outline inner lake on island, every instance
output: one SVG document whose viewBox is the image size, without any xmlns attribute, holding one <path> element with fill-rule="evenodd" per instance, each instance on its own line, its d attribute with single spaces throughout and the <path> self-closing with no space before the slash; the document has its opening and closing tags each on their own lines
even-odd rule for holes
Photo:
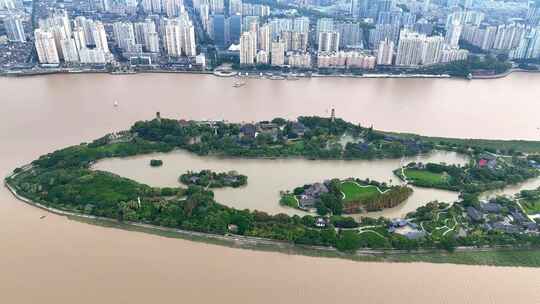
<svg viewBox="0 0 540 304">
<path fill-rule="evenodd" d="M 425 155 L 400 159 L 370 160 L 353 160 L 349 161 L 339 160 L 274 159 L 244 159 L 236 158 L 202 157 L 182 150 L 163 154 L 157 153 L 148 155 L 124 158 L 113 158 L 100 161 L 92 167 L 97 170 L 108 171 L 154 186 L 165 187 L 172 187 L 183 186 L 178 181 L 179 176 L 189 170 L 196 171 L 207 169 L 218 172 L 227 172 L 233 170 L 248 177 L 248 183 L 245 187 L 233 188 L 213 189 L 217 201 L 229 206 L 241 209 L 249 209 L 263 211 L 273 214 L 279 213 L 296 214 L 307 214 L 302 211 L 279 205 L 279 191 L 291 190 L 308 183 L 321 182 L 327 179 L 336 178 L 342 179 L 351 177 L 374 180 L 391 184 L 401 184 L 400 179 L 393 175 L 392 171 L 409 162 L 444 162 L 450 164 L 467 164 L 467 158 L 456 153 L 438 151 Z M 369 212 L 369 216 L 399 217 L 432 200 L 438 200 L 442 202 L 454 202 L 457 198 L 459 193 L 441 190 L 414 187 L 414 192 L 408 199 L 397 207 L 378 212 Z M 154 158 L 163 160 L 163 166 L 158 168 L 149 166 L 149 161 Z"/>
</svg>

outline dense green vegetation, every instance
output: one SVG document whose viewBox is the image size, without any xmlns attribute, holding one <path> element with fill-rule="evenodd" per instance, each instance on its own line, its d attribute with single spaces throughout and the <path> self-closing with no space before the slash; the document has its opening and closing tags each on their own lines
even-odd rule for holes
<svg viewBox="0 0 540 304">
<path fill-rule="evenodd" d="M 161 160 L 154 159 L 150 160 L 150 166 L 154 167 L 158 167 L 163 165 L 163 161 Z"/>
<path fill-rule="evenodd" d="M 289 194 L 282 194 L 280 200 L 280 204 L 282 204 L 282 205 L 294 208 L 298 208 L 299 207 L 299 203 L 294 194 L 293 194 L 287 193 Z"/>
<path fill-rule="evenodd" d="M 496 250 L 492 248 L 488 248 L 484 251 L 472 250 L 468 251 L 446 252 L 439 251 L 427 252 L 410 251 L 406 254 L 399 253 L 399 254 L 386 253 L 378 254 L 364 254 L 360 255 L 331 251 L 323 251 L 302 246 L 268 246 L 264 244 L 245 243 L 245 244 L 206 237 L 190 236 L 173 232 L 165 231 L 142 227 L 127 225 L 120 222 L 114 222 L 72 217 L 72 219 L 82 222 L 106 227 L 146 233 L 171 238 L 178 238 L 232 247 L 236 247 L 266 251 L 273 251 L 282 252 L 288 254 L 296 254 L 317 257 L 343 258 L 358 261 L 383 262 L 413 262 L 446 263 L 472 265 L 487 265 L 517 267 L 540 267 L 540 256 L 537 249 L 502 249 Z"/>
<path fill-rule="evenodd" d="M 508 71 L 511 67 L 511 62 L 500 60 L 493 56 L 489 55 L 482 59 L 481 57 L 470 55 L 467 60 L 443 64 L 439 64 L 422 68 L 416 71 L 416 73 L 435 74 L 447 74 L 458 77 L 467 77 L 469 74 L 481 71 L 490 74 L 500 74 Z"/>
<path fill-rule="evenodd" d="M 415 155 L 432 150 L 432 146 L 419 140 L 396 136 L 387 136 L 370 128 L 366 128 L 338 119 L 315 117 L 299 117 L 297 122 L 280 119 L 276 119 L 255 124 L 237 124 L 218 122 L 207 123 L 191 122 L 178 123 L 178 121 L 164 119 L 141 122 L 137 122 L 131 129 L 141 139 L 166 145 L 169 149 L 176 148 L 182 148 L 201 155 L 215 154 L 220 155 L 243 157 L 286 157 L 299 156 L 315 159 L 360 159 L 383 158 L 397 158 L 407 155 Z"/>
<path fill-rule="evenodd" d="M 520 202 L 522 206 L 528 214 L 540 214 L 540 188 L 533 190 L 522 190 L 519 194 Z"/>
<path fill-rule="evenodd" d="M 460 40 L 459 42 L 459 46 L 461 49 L 465 49 L 475 54 L 485 54 L 489 52 L 487 51 L 483 50 L 479 47 L 468 42 L 464 40 Z"/>
<path fill-rule="evenodd" d="M 380 183 L 372 180 L 350 179 L 346 180 L 333 179 L 328 180 L 323 183 L 307 184 L 303 186 L 295 188 L 292 193 L 289 191 L 281 192 L 281 198 L 280 203 L 284 205 L 301 209 L 316 209 L 319 215 L 325 215 L 329 214 L 338 215 L 345 213 L 347 214 L 381 210 L 381 209 L 394 207 L 406 200 L 412 193 L 412 188 L 401 186 L 388 186 L 384 183 Z"/>
<path fill-rule="evenodd" d="M 470 265 L 490 265 L 516 267 L 540 267 L 540 256 L 537 249 L 529 250 L 517 249 L 507 250 L 501 250 L 475 251 L 470 251 L 447 253 L 411 253 L 403 255 L 386 256 L 385 261 L 406 262 L 418 262 L 441 263 L 463 264 Z"/>
<path fill-rule="evenodd" d="M 229 172 L 225 172 L 217 173 L 210 170 L 203 170 L 199 172 L 192 172 L 190 171 L 185 174 L 182 174 L 179 179 L 183 184 L 188 185 L 195 185 L 212 188 L 232 187 L 235 188 L 246 185 L 247 183 L 247 176 L 239 174 L 233 171 Z"/>
<path fill-rule="evenodd" d="M 299 119 L 302 125 L 281 119 L 246 127 L 235 124 L 190 122 L 161 119 L 136 123 L 129 131 L 104 137 L 92 142 L 66 148 L 40 157 L 28 167 L 15 169 L 16 175 L 6 180 L 21 195 L 33 201 L 62 210 L 131 222 L 136 222 L 215 234 L 231 233 L 309 245 L 332 246 L 344 251 L 353 251 L 359 248 L 389 248 L 412 250 L 419 248 L 437 248 L 452 250 L 456 245 L 479 246 L 489 245 L 536 246 L 540 242 L 537 235 L 525 233 L 531 224 L 517 217 L 520 210 L 512 200 L 497 201 L 502 207 L 501 217 L 511 213 L 520 223 L 510 223 L 512 229 L 484 228 L 481 224 L 498 224 L 499 217 L 486 215 L 479 221 L 472 221 L 462 215 L 467 207 L 481 208 L 474 196 L 464 196 L 463 202 L 456 203 L 448 210 L 440 205 L 422 207 L 408 217 L 421 226 L 423 237 L 415 238 L 399 232 L 402 227 L 383 218 L 377 219 L 364 218 L 359 222 L 340 214 L 361 210 L 376 210 L 393 206 L 406 199 L 412 190 L 407 187 L 393 187 L 374 181 L 354 180 L 362 187 L 336 180 L 329 181 L 326 192 L 322 191 L 313 205 L 322 216 L 289 216 L 284 214 L 270 215 L 263 212 L 230 208 L 215 202 L 213 192 L 196 185 L 191 185 L 187 188 L 154 188 L 110 173 L 92 170 L 91 165 L 102 158 L 121 157 L 156 152 L 169 152 L 176 148 L 184 149 L 200 154 L 213 154 L 260 157 L 279 156 L 301 156 L 313 158 L 351 158 L 394 157 L 430 151 L 433 145 L 420 140 L 386 134 L 336 119 L 305 117 Z M 473 192 L 510 181 L 517 181 L 537 171 L 525 170 L 525 163 L 530 164 L 534 156 L 525 159 L 516 152 L 514 157 L 505 157 L 500 166 L 501 172 L 490 172 L 491 168 L 478 168 L 471 165 L 466 171 L 458 167 L 435 167 L 459 181 L 464 189 L 476 184 Z M 453 227 L 460 227 L 468 231 L 464 237 L 454 233 Z M 308 188 L 299 186 L 291 195 L 301 196 Z M 282 200 L 284 204 L 295 205 L 290 195 Z M 373 197 L 373 187 L 378 187 L 380 194 Z"/>
<path fill-rule="evenodd" d="M 540 153 L 540 141 L 512 140 L 499 140 L 477 139 L 468 139 L 452 138 L 434 137 L 422 136 L 414 134 L 389 132 L 383 132 L 386 134 L 393 136 L 397 136 L 419 140 L 429 143 L 438 149 L 451 150 L 463 153 L 469 153 L 469 151 L 473 151 L 475 153 L 488 152 L 509 155 L 524 153 Z"/>
<path fill-rule="evenodd" d="M 410 163 L 403 169 L 397 169 L 393 172 L 403 180 L 405 180 L 416 186 L 436 188 L 467 193 L 477 193 L 489 190 L 501 188 L 510 184 L 515 184 L 539 175 L 539 171 L 530 165 L 529 161 L 523 157 L 510 157 L 498 156 L 490 154 L 473 155 L 472 162 L 464 166 L 451 165 L 430 163 L 426 164 L 416 163 Z"/>
</svg>

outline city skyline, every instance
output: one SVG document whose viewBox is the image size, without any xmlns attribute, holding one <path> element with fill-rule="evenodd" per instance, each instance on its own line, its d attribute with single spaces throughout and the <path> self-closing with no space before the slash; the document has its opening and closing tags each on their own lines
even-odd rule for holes
<svg viewBox="0 0 540 304">
<path fill-rule="evenodd" d="M 540 59 L 540 12 L 534 3 L 520 8 L 511 19 L 503 20 L 487 9 L 484 2 L 424 2 L 419 5 L 416 1 L 353 0 L 343 16 L 337 14 L 315 15 L 309 10 L 303 13 L 269 4 L 256 4 L 240 0 L 196 0 L 187 4 L 180 0 L 129 0 L 117 2 L 105 1 L 78 1 L 69 6 L 57 5 L 55 0 L 43 0 L 50 4 L 29 15 L 22 2 L 14 0 L 1 0 L 0 7 L 7 11 L 2 19 L 8 43 L 31 43 L 36 55 L 25 59 L 25 65 L 35 61 L 42 67 L 65 67 L 112 64 L 118 66 L 146 65 L 172 69 L 176 67 L 201 69 L 214 68 L 221 62 L 230 62 L 242 68 L 261 66 L 301 69 L 351 69 L 376 70 L 426 67 L 467 60 L 471 54 L 482 57 L 486 54 L 504 55 L 511 60 Z M 344 58 L 365 58 L 370 63 L 348 64 L 351 60 L 337 60 Z M 305 5 L 292 2 L 285 5 Z"/>
</svg>

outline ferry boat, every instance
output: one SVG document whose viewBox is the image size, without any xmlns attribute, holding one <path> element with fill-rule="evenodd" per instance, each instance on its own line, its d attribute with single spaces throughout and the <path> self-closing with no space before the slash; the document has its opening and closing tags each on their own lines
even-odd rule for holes
<svg viewBox="0 0 540 304">
<path fill-rule="evenodd" d="M 246 81 L 242 80 L 237 80 L 233 83 L 233 87 L 235 88 L 239 88 L 246 85 L 247 84 Z"/>
</svg>

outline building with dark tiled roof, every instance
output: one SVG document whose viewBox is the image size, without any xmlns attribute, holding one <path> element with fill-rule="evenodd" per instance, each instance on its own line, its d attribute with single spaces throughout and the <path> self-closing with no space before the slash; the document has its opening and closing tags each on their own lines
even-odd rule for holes
<svg viewBox="0 0 540 304">
<path fill-rule="evenodd" d="M 472 207 L 467 207 L 467 209 L 466 209 L 468 217 L 473 221 L 478 222 L 482 220 L 483 218 L 483 217 L 482 213 L 477 210 L 476 208 Z"/>
</svg>

